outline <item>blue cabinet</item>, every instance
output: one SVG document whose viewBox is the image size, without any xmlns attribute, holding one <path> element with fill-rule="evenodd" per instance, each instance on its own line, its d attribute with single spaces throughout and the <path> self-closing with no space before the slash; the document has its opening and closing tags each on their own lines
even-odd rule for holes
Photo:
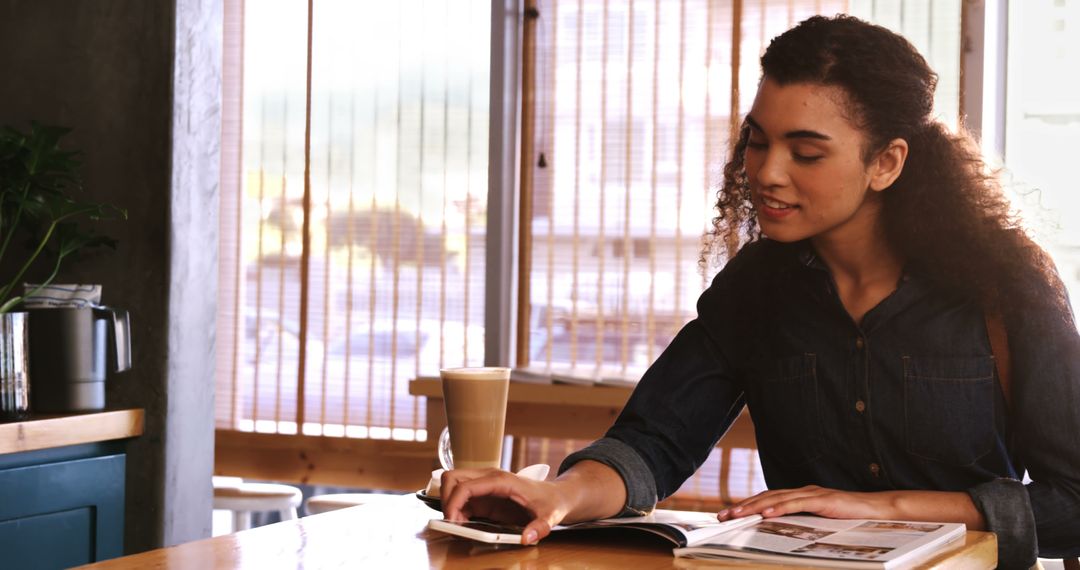
<svg viewBox="0 0 1080 570">
<path fill-rule="evenodd" d="M 125 458 L 122 443 L 114 441 L 0 455 L 0 567 L 23 569 L 44 569 L 65 568 L 120 556 L 123 552 L 123 529 Z"/>
</svg>

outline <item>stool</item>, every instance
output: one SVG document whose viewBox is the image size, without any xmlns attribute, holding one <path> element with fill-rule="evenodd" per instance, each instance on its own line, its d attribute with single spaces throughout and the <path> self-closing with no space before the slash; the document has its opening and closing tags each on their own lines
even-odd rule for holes
<svg viewBox="0 0 1080 570">
<path fill-rule="evenodd" d="M 400 500 L 403 495 L 397 494 L 365 493 L 337 493 L 309 497 L 306 502 L 305 510 L 308 515 L 313 515 L 360 505 L 376 503 L 387 503 Z"/>
<path fill-rule="evenodd" d="M 214 477 L 214 490 L 213 509 L 228 510 L 233 512 L 233 532 L 250 529 L 251 525 L 251 512 L 278 512 L 283 520 L 292 520 L 297 518 L 297 510 L 302 500 L 302 492 L 297 488 L 289 485 L 260 483 L 246 483 L 237 478 Z"/>
</svg>

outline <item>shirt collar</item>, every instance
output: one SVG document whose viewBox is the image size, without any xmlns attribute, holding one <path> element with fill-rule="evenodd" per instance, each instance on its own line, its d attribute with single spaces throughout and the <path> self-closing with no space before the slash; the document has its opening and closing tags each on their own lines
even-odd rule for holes
<svg viewBox="0 0 1080 570">
<path fill-rule="evenodd" d="M 787 249 L 798 266 L 805 268 L 818 270 L 829 273 L 829 268 L 817 254 L 809 240 L 801 241 L 782 245 Z M 912 268 L 909 264 L 904 267 L 900 280 L 897 284 L 898 289 L 906 287 L 922 290 L 925 280 L 917 272 L 913 272 Z"/>
<path fill-rule="evenodd" d="M 803 240 L 789 245 L 794 257 L 801 266 L 814 269 L 818 269 L 828 271 L 828 268 L 816 253 L 809 240 Z"/>
</svg>

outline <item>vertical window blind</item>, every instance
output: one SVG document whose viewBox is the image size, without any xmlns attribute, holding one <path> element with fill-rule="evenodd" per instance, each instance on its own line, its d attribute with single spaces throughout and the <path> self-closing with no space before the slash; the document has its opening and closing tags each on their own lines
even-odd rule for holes
<svg viewBox="0 0 1080 570">
<path fill-rule="evenodd" d="M 594 380 L 634 382 L 694 313 L 695 302 L 716 269 L 698 267 L 702 236 L 712 222 L 713 205 L 732 138 L 753 101 L 760 72 L 758 60 L 771 38 L 813 14 L 847 13 L 884 25 L 907 36 L 941 75 L 936 108 L 943 119 L 955 126 L 959 99 L 960 1 L 754 0 L 537 0 L 534 109 L 533 156 L 522 156 L 522 168 L 532 168 L 532 186 L 524 188 L 523 199 L 531 200 L 531 262 L 521 314 L 528 319 L 525 356 L 517 365 L 558 375 L 562 371 Z M 685 496 L 717 496 L 722 476 L 735 494 L 746 496 L 764 488 L 754 453 L 729 452 L 725 462 L 717 452 L 680 493 Z M 525 446 L 528 457 L 521 461 L 558 463 L 567 450 L 561 443 L 535 442 Z"/>
<path fill-rule="evenodd" d="M 233 0 L 226 2 L 225 128 L 223 133 L 222 236 L 216 421 L 219 430 L 403 440 L 426 440 L 424 400 L 408 395 L 407 381 L 443 367 L 482 364 L 487 167 L 490 6 L 485 0 L 367 1 Z"/>
</svg>

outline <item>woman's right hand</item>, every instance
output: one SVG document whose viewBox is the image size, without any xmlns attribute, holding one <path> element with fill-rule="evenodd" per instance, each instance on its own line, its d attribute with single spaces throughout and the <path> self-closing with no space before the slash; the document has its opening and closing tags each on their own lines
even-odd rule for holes
<svg viewBox="0 0 1080 570">
<path fill-rule="evenodd" d="M 553 527 L 562 522 L 573 506 L 560 482 L 537 481 L 520 477 L 512 473 L 497 469 L 461 469 L 443 472 L 441 482 L 441 497 L 444 517 L 448 520 L 463 521 L 475 518 L 484 518 L 500 522 L 523 526 L 522 544 L 532 544 L 547 536 Z"/>
<path fill-rule="evenodd" d="M 626 501 L 625 483 L 613 468 L 593 460 L 584 460 L 576 463 L 554 481 L 537 481 L 520 477 L 512 473 L 496 469 L 467 470 L 463 469 L 444 472 L 441 480 L 441 494 L 444 517 L 449 520 L 463 521 L 476 517 L 486 518 L 499 522 L 523 526 L 522 544 L 532 544 L 547 536 L 555 525 L 616 516 L 623 508 Z"/>
</svg>

